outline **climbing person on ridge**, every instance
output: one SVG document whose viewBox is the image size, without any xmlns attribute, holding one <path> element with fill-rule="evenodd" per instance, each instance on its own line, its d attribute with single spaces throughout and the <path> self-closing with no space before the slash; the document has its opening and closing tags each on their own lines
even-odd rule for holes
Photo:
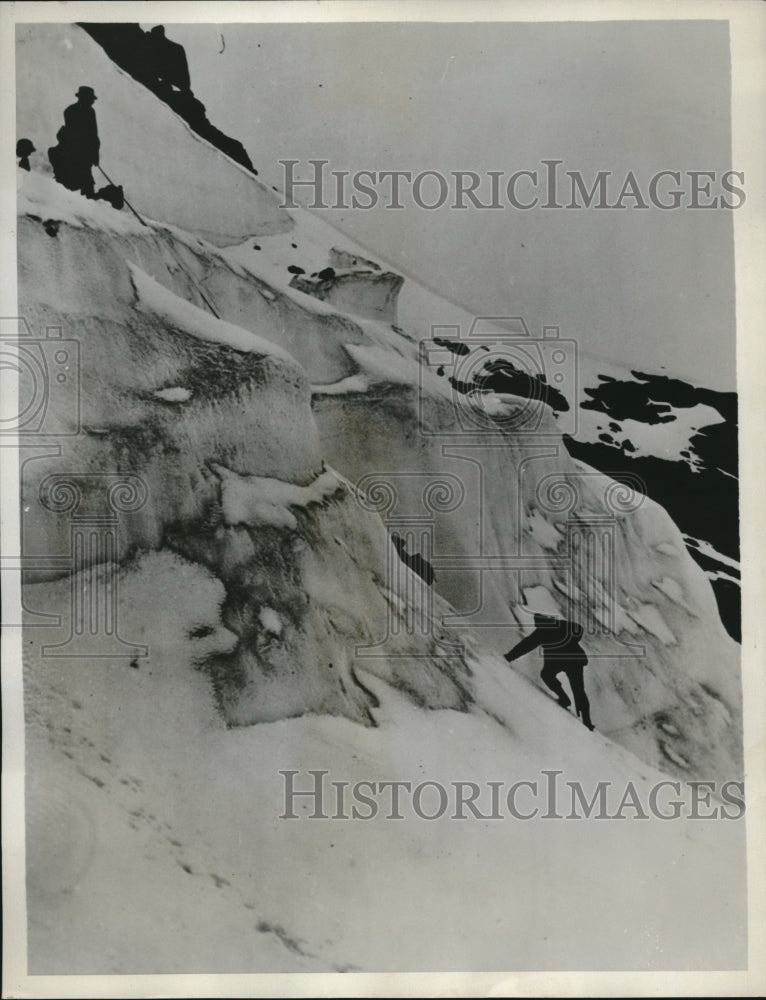
<svg viewBox="0 0 766 1000">
<path fill-rule="evenodd" d="M 16 155 L 19 159 L 18 167 L 27 171 L 31 171 L 29 156 L 36 150 L 30 139 L 26 138 L 21 138 L 16 145 Z"/>
<path fill-rule="evenodd" d="M 391 536 L 391 540 L 394 545 L 401 560 L 430 586 L 431 586 L 435 579 L 432 566 L 418 553 L 410 554 L 407 550 L 407 543 L 401 538 L 399 534 L 394 532 Z"/>
<path fill-rule="evenodd" d="M 590 731 L 594 729 L 590 716 L 590 704 L 584 688 L 583 669 L 589 660 L 579 641 L 584 631 L 579 624 L 559 618 L 535 613 L 535 631 L 523 639 L 503 657 L 510 663 L 541 645 L 543 652 L 544 664 L 540 676 L 544 683 L 556 694 L 558 703 L 567 710 L 571 703 L 558 678 L 558 673 L 565 672 L 574 696 L 576 714 Z"/>
<path fill-rule="evenodd" d="M 53 168 L 55 179 L 70 190 L 78 191 L 89 198 L 94 198 L 94 184 L 91 169 L 99 164 L 100 143 L 96 117 L 93 104 L 97 98 L 92 88 L 88 86 L 80 86 L 76 95 L 78 100 L 64 110 L 64 124 L 57 134 L 57 146 L 51 147 L 48 152 L 49 159 Z"/>
<path fill-rule="evenodd" d="M 186 54 L 183 46 L 167 38 L 165 34 L 165 29 L 163 25 L 157 25 L 151 29 L 146 37 L 146 60 L 153 73 L 156 82 L 164 90 L 170 92 L 174 88 L 186 94 L 190 94 L 190 78 Z"/>
</svg>

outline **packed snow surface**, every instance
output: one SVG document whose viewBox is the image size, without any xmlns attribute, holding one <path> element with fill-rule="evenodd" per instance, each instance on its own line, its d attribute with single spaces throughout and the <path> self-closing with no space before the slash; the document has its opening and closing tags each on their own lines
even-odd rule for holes
<svg viewBox="0 0 766 1000">
<path fill-rule="evenodd" d="M 132 263 L 128 265 L 137 296 L 137 305 L 142 311 L 153 314 L 169 325 L 204 340 L 225 345 L 240 351 L 262 355 L 269 355 L 288 361 L 295 361 L 290 355 L 270 341 L 266 340 L 251 332 L 217 318 L 181 298 L 147 275 Z"/>
<path fill-rule="evenodd" d="M 296 529 L 299 523 L 291 508 L 304 508 L 313 503 L 318 504 L 342 488 L 335 474 L 330 471 L 322 472 L 309 486 L 301 486 L 268 477 L 241 476 L 221 466 L 214 465 L 213 469 L 222 480 L 222 506 L 225 523 L 229 525 L 248 524 L 257 524 Z"/>
<path fill-rule="evenodd" d="M 31 785 L 29 790 L 32 972 L 199 972 L 460 969 L 591 969 L 595 944 L 605 969 L 727 968 L 742 962 L 742 823 L 730 821 L 638 819 L 653 783 L 665 778 L 598 733 L 593 734 L 494 656 L 475 661 L 481 706 L 472 712 L 425 712 L 369 673 L 363 681 L 380 699 L 375 728 L 364 728 L 341 718 L 310 716 L 237 730 L 223 728 L 193 661 L 232 642 L 217 622 L 223 591 L 210 575 L 165 553 L 147 556 L 119 581 L 125 634 L 150 645 L 149 660 L 62 666 L 40 658 L 29 691 Z M 429 821 L 412 812 L 412 795 L 401 790 L 401 820 L 390 819 L 390 789 L 380 796 L 377 816 L 352 818 L 351 788 L 359 781 L 438 782 L 451 791 L 447 814 Z M 573 809 L 567 781 L 580 781 L 589 800 L 602 780 L 611 781 L 608 811 L 614 813 L 631 781 L 643 806 L 623 808 L 623 821 L 544 819 L 549 785 L 545 771 L 554 771 L 561 817 Z M 514 818 L 480 819 L 467 807 L 457 821 L 454 782 L 479 782 L 478 813 L 491 815 L 489 781 L 501 782 L 503 800 L 514 781 L 538 782 L 538 796 L 525 786 L 515 798 L 520 815 L 539 809 L 533 820 Z M 336 815 L 334 781 L 349 782 L 341 819 L 310 819 L 316 799 L 298 795 L 291 799 L 296 819 L 286 819 L 286 789 L 311 792 L 314 770 L 325 770 L 324 815 Z M 434 785 L 421 789 L 421 813 L 437 814 L 441 801 Z M 169 624 L 161 596 L 171 589 L 178 611 Z M 668 734 L 666 752 L 685 767 Z M 666 812 L 674 793 L 666 789 L 659 801 Z M 266 609 L 264 626 L 278 631 Z M 50 594 L 64 583 L 41 585 Z"/>
</svg>

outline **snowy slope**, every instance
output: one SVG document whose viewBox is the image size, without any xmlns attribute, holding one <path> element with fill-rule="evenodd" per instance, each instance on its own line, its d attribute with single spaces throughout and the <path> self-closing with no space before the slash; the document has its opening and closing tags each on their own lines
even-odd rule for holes
<svg viewBox="0 0 766 1000">
<path fill-rule="evenodd" d="M 420 361 L 431 322 L 464 324 L 470 319 L 405 284 L 407 309 L 381 319 L 378 294 L 360 250 L 304 212 L 280 213 L 270 195 L 112 65 L 78 28 L 26 28 L 19 64 L 20 121 L 39 147 L 58 120 L 62 93 L 37 77 L 30 54 L 97 89 L 103 148 L 117 151 L 128 193 L 149 224 L 66 191 L 36 170 L 19 174 L 20 309 L 34 332 L 57 326 L 79 343 L 80 377 L 52 396 L 46 419 L 60 451 L 42 452 L 24 463 L 22 536 L 25 554 L 40 561 L 25 586 L 30 944 L 33 971 L 203 971 L 448 968 L 589 968 L 608 957 L 615 968 L 730 967 L 742 962 L 742 824 L 649 820 L 625 823 L 279 821 L 280 769 L 326 768 L 340 780 L 528 780 L 553 767 L 583 781 L 635 782 L 645 795 L 659 773 L 724 781 L 741 777 L 739 650 L 723 629 L 709 585 L 666 511 L 570 458 L 549 408 L 542 407 L 536 435 L 524 437 L 514 420 L 530 401 L 500 391 L 480 395 L 501 428 L 462 436 L 457 397 L 437 367 Z M 535 654 L 510 668 L 498 657 L 531 627 L 530 610 L 556 610 L 587 623 L 588 686 L 597 733 L 591 734 L 541 691 Z M 119 654 L 88 658 L 87 636 L 78 638 L 64 661 L 49 649 L 70 635 L 70 594 L 95 594 L 108 584 L 118 596 Z M 137 500 L 120 511 L 113 548 L 70 560 L 74 520 L 102 515 L 104 487 L 120 476 L 130 481 Z M 145 176 L 135 147 L 105 126 L 123 114 L 142 135 L 161 128 L 167 162 L 207 191 L 195 199 L 169 174 Z M 571 563 L 571 529 L 607 520 L 615 562 Z M 343 261 L 343 294 L 332 301 L 295 286 L 296 267 L 309 275 Z M 434 566 L 433 589 L 400 561 L 389 538 L 396 529 Z M 35 627 L 45 613 L 61 615 L 60 626 Z"/>
<path fill-rule="evenodd" d="M 288 237 L 277 237 L 274 248 L 221 250 L 160 226 L 122 232 L 123 218 L 108 207 L 86 203 L 82 217 L 61 211 L 79 198 L 33 175 L 22 183 L 32 189 L 36 216 L 64 218 L 58 236 L 52 240 L 29 213 L 20 222 L 35 249 L 22 262 L 22 281 L 36 292 L 25 308 L 33 326 L 65 325 L 76 315 L 83 357 L 89 358 L 93 381 L 81 405 L 85 434 L 67 446 L 107 468 L 131 468 L 146 480 L 152 501 L 125 524 L 124 549 L 158 544 L 170 529 L 187 555 L 193 526 L 219 489 L 211 461 L 239 473 L 308 484 L 326 461 L 354 483 L 370 474 L 405 475 L 402 502 L 417 516 L 424 475 L 444 475 L 462 483 L 468 499 L 435 517 L 435 538 L 450 557 L 517 553 L 539 559 L 535 568 L 437 571 L 437 590 L 469 624 L 480 626 L 490 648 L 505 651 L 531 620 L 512 608 L 529 602 L 527 593 L 542 587 L 562 613 L 594 617 L 603 627 L 591 644 L 596 720 L 649 762 L 708 776 L 739 773 L 737 650 L 721 626 L 710 587 L 685 550 L 680 532 L 656 503 L 627 499 L 626 512 L 613 517 L 618 578 L 597 589 L 548 562 L 565 557 L 567 521 L 606 514 L 613 484 L 571 461 L 545 408 L 546 445 L 532 462 L 529 444 L 510 433 L 470 452 L 442 448 L 456 428 L 455 406 L 448 386 L 429 369 L 419 377 L 417 337 L 362 317 L 337 314 L 326 304 L 290 287 L 291 273 L 273 261 Z M 65 548 L 69 521 L 31 507 L 27 531 L 55 553 Z M 671 760 L 659 722 L 677 713 L 682 743 Z M 59 460 L 43 458 L 28 466 L 30 497 Z M 237 563 L 254 555 L 237 533 L 225 562 L 238 579 Z M 573 511 L 557 507 L 554 485 L 561 478 L 579 497 Z M 247 367 L 235 360 L 250 335 L 255 351 L 274 345 L 262 361 L 249 350 Z M 170 388 L 191 391 L 190 401 L 170 402 L 155 395 Z M 336 392 L 339 381 L 363 378 L 364 391 Z M 194 542 L 194 555 L 202 544 L 208 563 L 221 558 L 208 542 Z M 648 655 L 630 656 L 624 641 L 644 643 Z M 446 437 L 419 433 L 421 416 Z M 211 345 L 223 342 L 224 354 L 211 369 Z M 316 245 L 316 234 L 292 238 L 300 247 Z M 77 260 L 78 274 L 50 280 Z M 668 576 L 675 581 L 672 597 L 658 585 Z M 386 576 L 384 550 L 376 555 L 379 576 Z M 224 322 L 210 315 L 205 299 L 213 302 Z M 531 676 L 539 670 L 535 656 L 525 666 Z M 313 419 L 310 415 L 309 378 L 314 384 Z M 241 419 L 245 405 L 256 434 Z M 612 613 L 615 632 L 602 632 Z M 211 534 L 206 513 L 202 533 Z M 95 217 L 105 229 L 92 231 Z M 232 322 L 242 331 L 232 339 Z"/>
<path fill-rule="evenodd" d="M 194 134 L 178 116 L 109 60 L 103 51 L 83 30 L 73 25 L 40 25 L 21 25 L 17 32 L 17 136 L 30 138 L 38 151 L 33 156 L 34 169 L 52 174 L 46 154 L 63 122 L 63 109 L 75 101 L 75 93 L 80 85 L 92 86 L 98 96 L 95 108 L 101 142 L 101 164 L 114 182 L 124 187 L 126 197 L 145 215 L 186 228 L 224 246 L 250 234 L 283 231 L 291 226 L 289 218 L 278 206 L 277 196 L 246 171 Z M 106 183 L 96 169 L 94 176 L 97 188 Z"/>
<path fill-rule="evenodd" d="M 380 700 L 374 728 L 317 715 L 245 728 L 227 730 L 211 707 L 204 678 L 192 665 L 205 653 L 233 642 L 217 620 L 223 589 L 204 571 L 166 553 L 147 556 L 120 578 L 125 633 L 151 644 L 151 658 L 136 669 L 119 660 L 66 668 L 32 657 L 29 686 L 30 923 L 32 972 L 196 972 L 564 968 L 607 968 L 726 968 L 742 961 L 742 823 L 634 819 L 631 807 L 618 822 L 513 819 L 422 820 L 403 807 L 404 821 L 386 820 L 387 797 L 373 820 L 311 820 L 312 801 L 296 800 L 297 820 L 282 820 L 285 769 L 299 771 L 296 788 L 311 789 L 310 769 L 327 769 L 330 779 L 349 781 L 499 781 L 544 781 L 543 769 L 561 770 L 559 782 L 581 780 L 590 798 L 599 779 L 615 781 L 614 810 L 626 781 L 632 781 L 644 803 L 657 774 L 600 734 L 591 734 L 494 657 L 474 661 L 479 703 L 472 712 L 425 711 L 368 673 L 363 680 Z M 57 584 L 39 585 L 35 599 L 53 606 Z M 162 597 L 172 588 L 180 611 L 168 622 Z M 519 811 L 531 811 L 534 801 L 525 791 L 518 799 Z M 433 790 L 423 798 L 423 812 L 437 812 Z M 212 630 L 202 641 L 189 635 L 203 624 Z M 323 809 L 332 814 L 336 801 L 330 788 Z M 486 788 L 478 810 L 490 813 Z M 562 795 L 559 814 L 569 813 L 569 799 Z"/>
</svg>

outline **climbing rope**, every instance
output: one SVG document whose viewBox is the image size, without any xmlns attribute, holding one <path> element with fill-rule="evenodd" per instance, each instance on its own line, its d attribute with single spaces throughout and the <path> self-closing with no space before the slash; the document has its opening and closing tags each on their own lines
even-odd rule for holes
<svg viewBox="0 0 766 1000">
<path fill-rule="evenodd" d="M 168 244 L 167 248 L 175 260 L 181 270 L 190 280 L 197 290 L 201 298 L 211 312 L 218 319 L 222 318 L 206 294 L 202 289 L 197 281 L 184 265 L 173 248 L 172 244 Z M 123 194 L 123 198 L 124 202 L 142 226 L 152 229 Z M 100 165 L 96 167 L 101 173 L 110 185 L 114 185 L 114 183 L 103 168 Z"/>
</svg>

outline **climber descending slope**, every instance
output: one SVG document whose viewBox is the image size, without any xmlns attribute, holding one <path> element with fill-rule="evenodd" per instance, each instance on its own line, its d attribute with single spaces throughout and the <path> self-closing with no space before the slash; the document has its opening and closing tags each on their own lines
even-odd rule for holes
<svg viewBox="0 0 766 1000">
<path fill-rule="evenodd" d="M 558 678 L 560 672 L 566 673 L 574 696 L 576 713 L 588 729 L 594 729 L 590 716 L 590 704 L 584 689 L 583 669 L 589 660 L 579 642 L 584 629 L 577 623 L 541 614 L 534 614 L 535 631 L 520 641 L 512 650 L 505 654 L 505 658 L 509 663 L 539 646 L 543 648 L 544 664 L 540 678 L 557 696 L 558 704 L 567 709 L 571 703 Z"/>
</svg>

